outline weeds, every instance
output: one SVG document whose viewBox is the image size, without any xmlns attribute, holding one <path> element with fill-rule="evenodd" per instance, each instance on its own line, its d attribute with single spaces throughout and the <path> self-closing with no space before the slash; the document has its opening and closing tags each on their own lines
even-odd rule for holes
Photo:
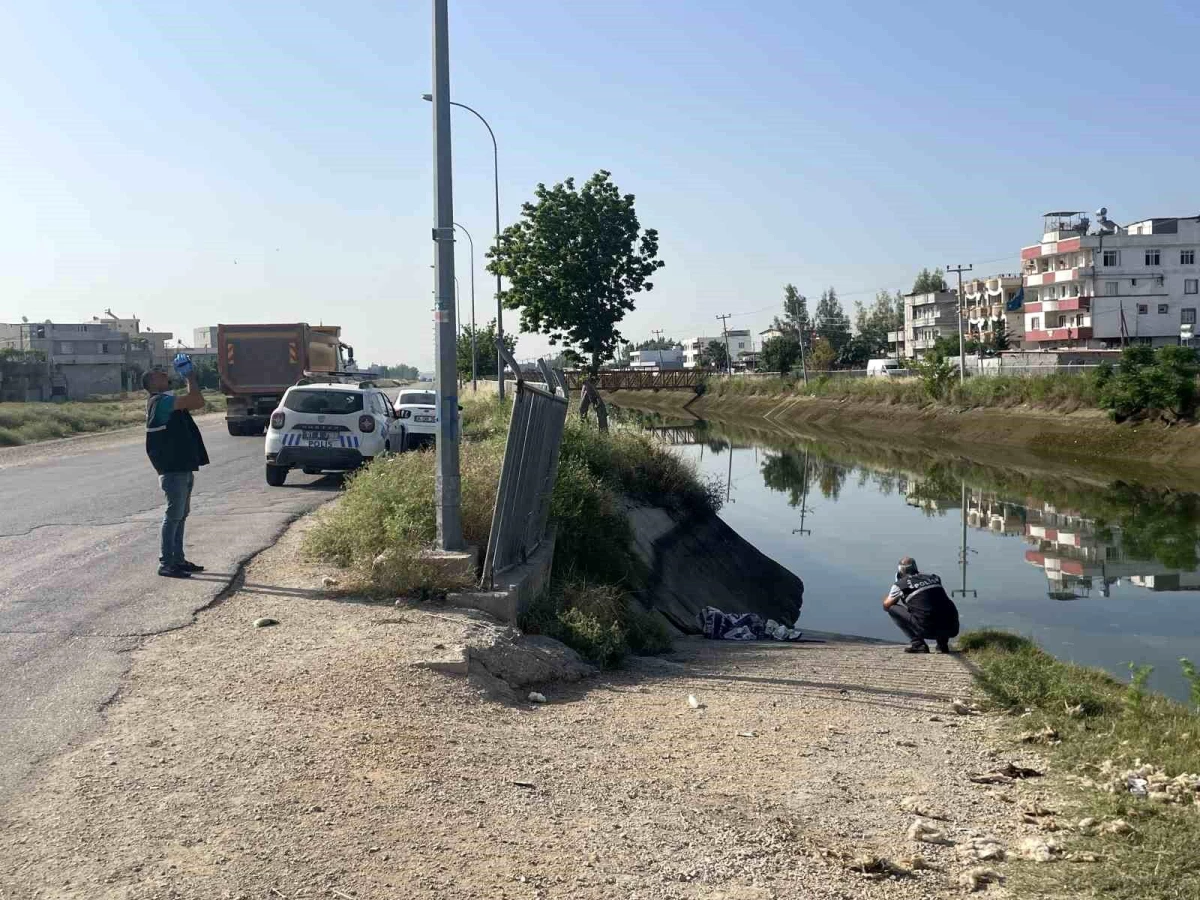
<svg viewBox="0 0 1200 900">
<path fill-rule="evenodd" d="M 628 652 L 658 652 L 670 645 L 663 623 L 640 608 L 632 594 L 644 579 L 644 567 L 634 550 L 633 533 L 621 502 L 624 496 L 674 509 L 683 514 L 715 510 L 720 505 L 719 491 L 699 481 L 693 468 L 643 436 L 618 430 L 604 435 L 573 418 L 565 429 L 550 511 L 556 534 L 553 585 L 525 616 L 526 629 L 559 638 L 599 665 L 612 665 Z M 342 500 L 325 510 L 305 540 L 308 554 L 351 569 L 360 589 L 377 596 L 427 597 L 462 588 L 425 560 L 422 551 L 433 546 L 435 525 L 433 453 L 406 453 L 379 460 L 349 479 Z M 487 543 L 512 406 L 493 397 L 465 401 L 460 456 L 463 530 L 466 543 L 483 548 Z"/>
<path fill-rule="evenodd" d="M 1096 670 L 1058 661 L 1024 638 L 995 630 L 965 634 L 960 643 L 976 666 L 979 683 L 1001 708 L 1020 714 L 1019 729 L 1034 732 L 1050 725 L 1061 741 L 1045 750 L 1064 770 L 1097 775 L 1107 760 L 1117 769 L 1135 767 L 1135 760 L 1163 768 L 1168 776 L 1200 772 L 1200 708 L 1193 709 L 1145 689 L 1150 668 L 1133 665 L 1128 685 Z M 1107 793 L 1092 785 L 1071 789 L 1078 816 L 1108 821 L 1121 817 L 1133 825 L 1131 835 L 1076 834 L 1064 839 L 1068 849 L 1095 852 L 1100 860 L 1085 867 L 1067 864 L 1022 866 L 1012 873 L 1012 884 L 1037 896 L 1101 896 L 1123 900 L 1200 896 L 1200 866 L 1194 849 L 1200 834 L 1200 821 L 1192 804 L 1153 803 L 1122 792 Z M 1196 693 L 1195 669 L 1185 660 L 1180 662 Z"/>
</svg>

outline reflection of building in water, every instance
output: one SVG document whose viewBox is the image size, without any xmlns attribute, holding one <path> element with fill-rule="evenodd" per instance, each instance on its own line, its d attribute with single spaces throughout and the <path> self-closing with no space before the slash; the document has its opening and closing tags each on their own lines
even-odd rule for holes
<svg viewBox="0 0 1200 900">
<path fill-rule="evenodd" d="M 992 493 L 976 491 L 969 491 L 968 500 L 968 523 L 974 528 L 1009 536 L 1024 535 L 1026 526 L 1026 511 L 1025 507 L 1003 499 Z"/>
<path fill-rule="evenodd" d="M 1057 599 L 1071 599 L 1088 595 L 1094 586 L 1102 596 L 1108 596 L 1110 587 L 1124 579 L 1135 585 L 1157 591 L 1200 589 L 1200 573 L 1182 572 L 1153 559 L 1136 558 L 1128 555 L 1123 545 L 1121 529 L 1114 527 L 1098 527 L 1095 521 L 1070 511 L 1061 511 L 1049 504 L 1027 506 L 1026 542 L 1037 548 L 1026 551 L 1026 562 L 1044 569 L 1050 587 L 1049 595 Z"/>
</svg>

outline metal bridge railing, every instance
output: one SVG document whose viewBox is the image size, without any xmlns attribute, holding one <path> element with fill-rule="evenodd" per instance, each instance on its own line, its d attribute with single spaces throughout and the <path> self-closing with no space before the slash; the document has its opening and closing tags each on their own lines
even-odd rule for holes
<svg viewBox="0 0 1200 900">
<path fill-rule="evenodd" d="M 552 495 L 556 478 L 560 447 L 568 409 L 568 394 L 565 381 L 541 359 L 538 364 L 545 380 L 544 386 L 525 381 L 516 362 L 498 341 L 498 348 L 506 363 L 517 375 L 512 414 L 483 569 L 482 586 L 493 588 L 495 575 L 525 562 L 540 546 L 546 536 Z"/>
</svg>

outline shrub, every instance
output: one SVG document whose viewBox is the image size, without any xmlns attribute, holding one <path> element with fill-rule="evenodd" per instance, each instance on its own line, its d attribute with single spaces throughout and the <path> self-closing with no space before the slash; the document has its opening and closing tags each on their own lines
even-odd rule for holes
<svg viewBox="0 0 1200 900">
<path fill-rule="evenodd" d="M 1200 370 L 1195 351 L 1190 348 L 1168 346 L 1156 351 L 1147 346 L 1140 345 L 1124 349 L 1117 371 L 1101 370 L 1096 377 L 1099 388 L 1099 402 L 1117 422 L 1150 416 L 1171 420 L 1193 417 L 1197 407 L 1196 378 Z"/>
</svg>

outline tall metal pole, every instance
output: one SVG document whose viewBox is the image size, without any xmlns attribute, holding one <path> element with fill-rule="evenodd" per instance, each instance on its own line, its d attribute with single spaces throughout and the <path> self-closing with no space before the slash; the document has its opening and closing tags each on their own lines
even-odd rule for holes
<svg viewBox="0 0 1200 900">
<path fill-rule="evenodd" d="M 960 386 L 965 382 L 965 344 L 963 332 L 963 325 L 964 303 L 962 274 L 973 270 L 973 265 L 963 266 L 953 267 L 947 266 L 946 272 L 956 272 L 958 276 L 957 316 L 958 322 L 958 332 L 960 348 L 959 360 L 960 376 Z"/>
<path fill-rule="evenodd" d="M 495 234 L 495 246 L 499 247 L 500 229 L 500 211 L 498 181 L 498 147 L 495 135 L 489 123 L 478 111 L 467 105 L 456 101 L 450 101 L 450 105 L 465 109 L 477 117 L 485 126 L 493 144 Z M 497 337 L 502 343 L 504 339 L 501 277 L 497 272 L 496 279 Z M 501 354 L 497 351 L 498 391 L 500 399 L 505 399 L 505 365 Z M 422 97 L 428 101 L 433 99 L 431 95 L 427 94 Z"/>
<path fill-rule="evenodd" d="M 722 320 L 723 334 L 725 343 L 727 358 L 727 372 L 730 377 L 732 376 L 732 358 L 730 353 L 728 335 L 726 324 L 727 320 L 732 315 L 727 314 L 723 315 L 717 315 L 716 318 Z"/>
<path fill-rule="evenodd" d="M 475 312 L 475 297 L 474 274 L 475 269 L 473 240 L 469 232 L 457 222 L 453 226 L 462 231 L 468 238 L 470 248 L 471 270 L 470 286 L 471 306 L 471 317 L 472 387 L 473 393 L 477 393 L 477 342 Z"/>
<path fill-rule="evenodd" d="M 661 329 L 657 329 L 650 332 L 656 335 L 658 342 L 659 369 L 661 370 L 663 365 L 662 350 L 662 336 L 664 332 Z"/>
<path fill-rule="evenodd" d="M 458 431 L 458 393 L 456 363 L 455 283 L 448 24 L 447 0 L 433 0 L 433 114 L 435 193 L 435 222 L 433 233 L 435 244 L 435 330 L 436 388 L 439 404 L 436 446 L 436 479 L 435 484 L 437 543 L 441 550 L 463 549 Z"/>
</svg>

